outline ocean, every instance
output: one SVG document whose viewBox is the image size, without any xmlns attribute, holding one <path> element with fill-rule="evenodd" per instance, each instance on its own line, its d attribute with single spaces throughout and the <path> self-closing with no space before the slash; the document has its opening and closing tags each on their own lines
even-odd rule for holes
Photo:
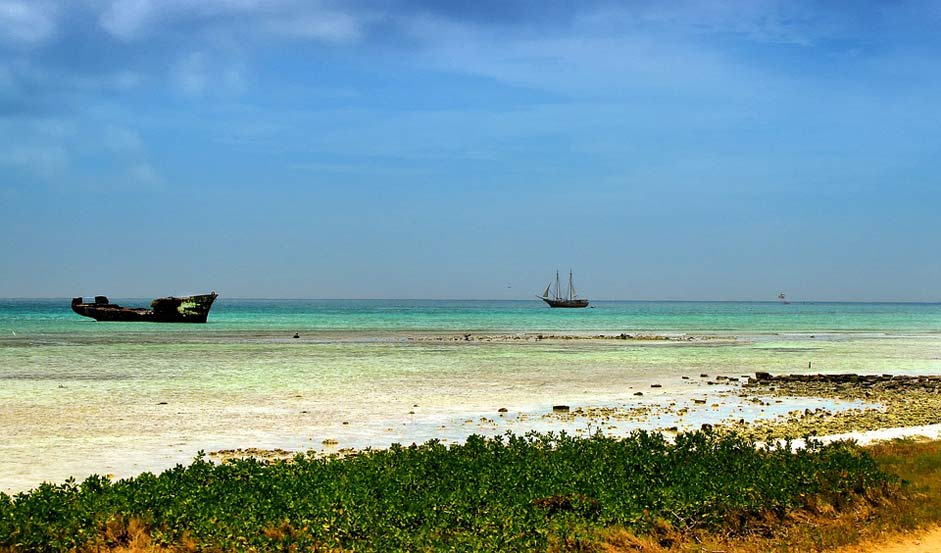
<svg viewBox="0 0 941 553">
<path fill-rule="evenodd" d="M 68 299 L 0 299 L 0 329 L 37 334 L 74 334 L 101 333 L 106 336 L 125 331 L 147 333 L 180 331 L 205 335 L 219 332 L 274 333 L 282 331 L 313 331 L 367 333 L 481 331 L 519 332 L 546 331 L 575 332 L 591 331 L 680 332 L 771 332 L 812 331 L 941 332 L 941 303 L 856 303 L 702 302 L 594 301 L 588 309 L 549 309 L 539 300 L 499 301 L 459 300 L 293 300 L 227 299 L 223 296 L 214 304 L 208 325 L 190 327 L 110 323 L 106 328 L 71 312 Z M 111 302 L 132 306 L 147 306 L 150 299 L 112 298 Z"/>
<path fill-rule="evenodd" d="M 682 302 L 593 302 L 591 309 L 550 310 L 539 301 L 325 300 L 263 300 L 221 298 L 214 305 L 207 324 L 98 323 L 70 312 L 68 299 L 0 299 L 0 492 L 24 491 L 45 480 L 57 482 L 94 473 L 127 476 L 188 461 L 199 452 L 238 448 L 334 451 L 343 448 L 381 447 L 436 438 L 456 442 L 471 433 L 490 434 L 536 430 L 591 432 L 591 422 L 548 417 L 553 405 L 631 407 L 690 403 L 692 413 L 681 422 L 656 419 L 610 425 L 603 430 L 618 433 L 666 424 L 690 427 L 731 417 L 755 418 L 816 406 L 815 400 L 796 400 L 765 409 L 737 404 L 731 387 L 706 383 L 717 374 L 739 378 L 757 371 L 941 374 L 941 304 Z M 674 340 L 537 340 L 534 336 L 586 336 L 622 334 L 667 336 Z M 146 305 L 149 300 L 114 298 L 121 305 Z M 692 405 L 692 397 L 710 400 Z"/>
</svg>

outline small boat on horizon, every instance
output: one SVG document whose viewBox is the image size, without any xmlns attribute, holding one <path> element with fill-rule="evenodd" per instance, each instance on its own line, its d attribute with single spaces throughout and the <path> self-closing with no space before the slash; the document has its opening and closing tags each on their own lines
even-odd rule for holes
<svg viewBox="0 0 941 553">
<path fill-rule="evenodd" d="M 779 293 L 778 298 L 783 304 L 790 304 L 790 302 L 786 300 L 786 297 L 784 292 L 780 292 L 782 293 Z"/>
<path fill-rule="evenodd" d="M 151 303 L 150 309 L 125 307 L 116 304 L 112 304 L 106 296 L 95 296 L 94 303 L 84 303 L 84 297 L 74 297 L 71 302 L 71 309 L 77 314 L 95 319 L 100 322 L 155 322 L 178 323 L 205 323 L 210 309 L 218 294 L 213 291 L 207 294 L 177 297 L 166 297 L 154 299 Z"/>
<path fill-rule="evenodd" d="M 551 281 L 546 287 L 542 296 L 537 296 L 553 308 L 583 308 L 589 306 L 589 300 L 577 298 L 572 272 L 570 269 L 567 293 L 562 296 L 559 277 L 559 273 L 557 270 L 554 282 Z M 554 293 L 550 294 L 553 287 L 554 283 Z"/>
</svg>

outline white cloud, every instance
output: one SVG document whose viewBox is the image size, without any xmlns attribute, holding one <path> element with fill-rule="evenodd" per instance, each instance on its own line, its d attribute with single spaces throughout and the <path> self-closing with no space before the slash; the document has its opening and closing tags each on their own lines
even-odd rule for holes
<svg viewBox="0 0 941 553">
<path fill-rule="evenodd" d="M 171 69 L 170 77 L 173 85 L 177 91 L 184 95 L 194 97 L 210 95 L 214 96 L 240 94 L 246 89 L 247 81 L 243 65 L 240 61 L 221 60 L 216 56 L 211 56 L 205 52 L 200 51 L 187 54 Z"/>
<path fill-rule="evenodd" d="M 206 91 L 209 81 L 208 67 L 206 55 L 200 52 L 196 52 L 188 55 L 173 69 L 173 78 L 178 89 L 186 95 L 197 96 L 201 95 Z"/>
<path fill-rule="evenodd" d="M 293 16 L 286 16 L 269 19 L 264 26 L 266 32 L 274 36 L 339 43 L 348 42 L 354 42 L 362 38 L 364 33 L 362 21 L 348 14 L 336 12 L 319 11 L 315 13 L 305 14 L 299 17 Z"/>
<path fill-rule="evenodd" d="M 445 70 L 482 76 L 515 85 L 603 98 L 646 91 L 669 90 L 671 94 L 690 92 L 726 91 L 729 83 L 753 77 L 749 69 L 731 62 L 722 52 L 679 36 L 666 36 L 655 33 L 596 33 L 584 29 L 552 35 L 544 34 L 534 38 L 521 33 L 506 36 L 492 30 L 432 17 L 424 17 L 401 21 L 403 28 L 422 45 L 420 61 Z"/>
<path fill-rule="evenodd" d="M 247 85 L 244 69 L 239 65 L 233 65 L 223 70 L 221 77 L 221 81 L 225 89 L 225 90 L 237 93 L 240 93 L 244 91 Z"/>
<path fill-rule="evenodd" d="M 6 166 L 34 173 L 44 177 L 50 177 L 60 173 L 68 166 L 69 160 L 68 152 L 60 145 L 9 144 L 0 153 L 0 166 Z"/>
<path fill-rule="evenodd" d="M 84 120 L 51 118 L 33 119 L 15 118 L 0 118 L 0 142 L 5 146 L 0 151 L 0 178 L 13 171 L 55 184 L 70 183 L 80 186 L 100 186 L 111 187 L 111 183 L 118 183 L 121 188 L 163 186 L 164 179 L 151 163 L 145 142 L 138 131 L 122 123 L 98 117 Z"/>
<path fill-rule="evenodd" d="M 113 0 L 99 16 L 99 24 L 111 34 L 125 41 L 138 39 L 159 25 L 168 26 L 184 23 L 191 29 L 200 29 L 217 33 L 233 33 L 244 36 L 259 35 L 278 38 L 338 43 L 354 42 L 364 35 L 364 25 L 370 18 L 356 11 L 343 11 L 326 7 L 320 2 L 299 2 L 288 0 L 201 0 Z"/>
<path fill-rule="evenodd" d="M 142 78 L 138 73 L 130 71 L 121 71 L 111 76 L 111 82 L 114 87 L 119 90 L 129 90 L 135 88 L 140 85 Z"/>
<path fill-rule="evenodd" d="M 113 35 L 124 40 L 129 40 L 135 37 L 144 26 L 154 10 L 151 0 L 115 0 L 101 15 L 99 19 L 100 25 Z"/>
<path fill-rule="evenodd" d="M 67 119 L 47 118 L 21 119 L 17 118 L 0 119 L 0 141 L 4 146 L 0 151 L 0 167 L 6 167 L 42 178 L 51 178 L 64 174 L 69 167 L 72 157 L 69 148 L 70 142 L 74 139 L 76 130 L 74 124 Z"/>
<path fill-rule="evenodd" d="M 131 90 L 139 86 L 143 80 L 142 74 L 132 71 L 124 70 L 110 73 L 79 75 L 70 78 L 61 76 L 56 79 L 57 83 L 69 85 L 77 89 L 92 91 L 126 91 Z"/>
<path fill-rule="evenodd" d="M 145 161 L 141 161 L 133 164 L 127 170 L 128 176 L 130 180 L 130 184 L 136 185 L 142 187 L 154 186 L 163 184 L 163 179 L 151 164 Z"/>
<path fill-rule="evenodd" d="M 74 123 L 68 120 L 53 118 L 43 118 L 29 121 L 27 128 L 35 135 L 44 139 L 55 140 L 66 140 L 76 135 L 76 128 Z"/>
<path fill-rule="evenodd" d="M 143 144 L 139 134 L 131 129 L 115 125 L 109 125 L 104 130 L 102 134 L 102 140 L 103 144 L 117 152 L 136 153 L 134 154 L 143 152 Z"/>
<path fill-rule="evenodd" d="M 55 11 L 51 5 L 43 1 L 0 0 L 0 40 L 19 43 L 34 44 L 42 42 L 52 36 L 56 30 Z"/>
<path fill-rule="evenodd" d="M 756 42 L 799 44 L 809 46 L 821 37 L 843 32 L 842 23 L 838 23 L 830 16 L 827 7 L 818 4 L 810 5 L 800 0 L 677 0 L 670 2 L 640 2 L 628 5 L 615 5 L 582 14 L 577 20 L 578 25 L 603 30 L 619 29 L 628 31 L 641 28 L 659 27 L 679 33 L 708 33 L 740 35 Z"/>
</svg>

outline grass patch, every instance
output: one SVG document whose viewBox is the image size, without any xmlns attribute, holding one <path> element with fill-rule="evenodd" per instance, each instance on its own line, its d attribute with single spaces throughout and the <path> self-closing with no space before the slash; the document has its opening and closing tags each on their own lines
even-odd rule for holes
<svg viewBox="0 0 941 553">
<path fill-rule="evenodd" d="M 925 528 L 941 523 L 941 441 L 924 441 L 905 439 L 881 443 L 867 448 L 884 471 L 898 476 L 904 484 L 904 500 L 895 502 L 891 508 L 883 509 L 876 513 L 871 522 L 871 533 L 893 533 Z"/>
<path fill-rule="evenodd" d="M 873 455 L 849 443 L 813 443 L 795 452 L 788 445 L 766 448 L 738 436 L 699 432 L 680 434 L 671 443 L 658 433 L 637 432 L 624 440 L 597 435 L 584 439 L 561 434 L 509 435 L 488 439 L 473 435 L 465 444 L 446 446 L 434 440 L 419 446 L 366 451 L 354 457 L 325 459 L 301 455 L 288 462 L 244 459 L 216 465 L 200 456 L 190 465 L 116 481 L 94 475 L 80 483 L 47 484 L 13 497 L 0 494 L 0 551 L 108 550 L 206 550 L 210 551 L 333 550 L 414 551 L 418 550 L 515 551 L 550 550 L 565 551 L 638 550 L 638 546 L 681 548 L 706 538 L 749 540 L 780 537 L 777 528 L 797 528 L 802 516 L 833 518 L 867 512 L 897 496 L 898 481 L 877 465 Z"/>
<path fill-rule="evenodd" d="M 751 532 L 732 534 L 716 529 L 684 532 L 661 531 L 659 535 L 639 535 L 629 529 L 613 527 L 601 531 L 596 549 L 612 553 L 626 551 L 641 553 L 722 551 L 726 553 L 762 553 L 776 551 L 802 552 L 831 550 L 857 543 L 877 544 L 897 535 L 937 527 L 941 522 L 941 441 L 900 439 L 876 444 L 861 449 L 871 456 L 883 472 L 896 476 L 898 485 L 880 498 L 872 497 L 870 501 L 857 501 L 849 508 L 831 508 L 824 502 L 809 502 L 806 507 L 792 511 L 769 532 Z M 866 550 L 878 551 L 880 547 L 874 546 Z"/>
</svg>

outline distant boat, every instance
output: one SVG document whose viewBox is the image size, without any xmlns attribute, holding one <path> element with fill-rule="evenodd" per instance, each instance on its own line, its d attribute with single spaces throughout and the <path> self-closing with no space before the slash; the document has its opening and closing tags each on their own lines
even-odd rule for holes
<svg viewBox="0 0 941 553">
<path fill-rule="evenodd" d="M 154 322 L 205 323 L 210 309 L 218 295 L 214 292 L 207 294 L 179 297 L 170 297 L 158 298 L 152 301 L 150 309 L 125 307 L 111 303 L 106 296 L 96 296 L 93 303 L 85 303 L 82 297 L 73 298 L 71 302 L 71 309 L 77 314 L 95 319 L 96 321 L 121 322 Z"/>
<path fill-rule="evenodd" d="M 561 290 L 558 271 L 557 270 L 554 282 L 550 281 L 545 290 L 542 296 L 537 296 L 553 308 L 583 308 L 589 306 L 589 300 L 577 298 L 572 273 L 570 270 L 567 294 L 563 295 Z"/>
<path fill-rule="evenodd" d="M 782 292 L 778 294 L 778 299 L 784 304 L 790 304 L 790 302 L 786 300 L 786 298 L 785 293 Z"/>
</svg>

